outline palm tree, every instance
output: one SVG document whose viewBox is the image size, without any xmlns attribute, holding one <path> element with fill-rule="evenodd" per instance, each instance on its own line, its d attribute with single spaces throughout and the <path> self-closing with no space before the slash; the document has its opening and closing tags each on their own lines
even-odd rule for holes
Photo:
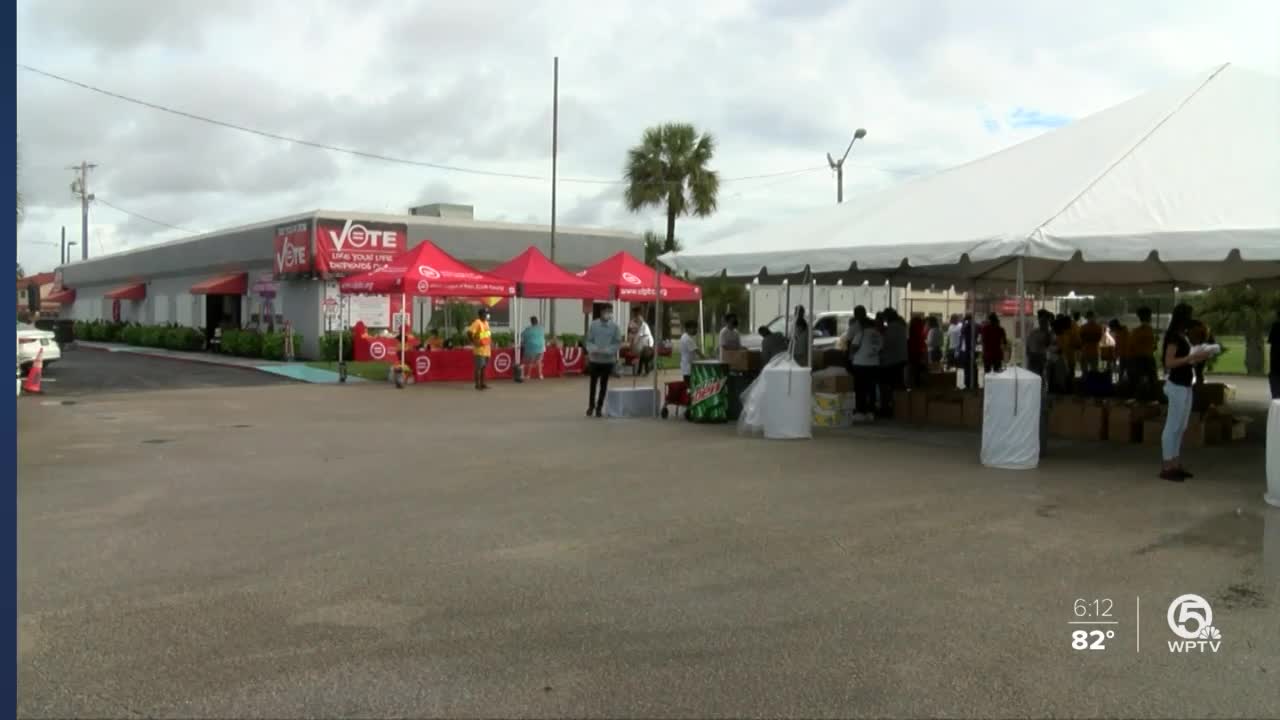
<svg viewBox="0 0 1280 720">
<path fill-rule="evenodd" d="M 675 224 L 677 218 L 684 215 L 705 217 L 715 213 L 720 182 L 718 173 L 708 167 L 714 155 L 715 141 L 709 133 L 700 133 L 689 123 L 668 123 L 646 129 L 639 144 L 628 151 L 625 172 L 626 181 L 625 200 L 629 211 L 638 212 L 648 207 L 662 208 L 666 213 L 667 225 L 663 248 L 676 247 Z"/>
<path fill-rule="evenodd" d="M 645 263 L 656 268 L 658 256 L 668 252 L 680 252 L 683 248 L 682 244 L 678 239 L 664 240 L 651 230 L 645 232 L 643 237 L 644 243 Z"/>
</svg>

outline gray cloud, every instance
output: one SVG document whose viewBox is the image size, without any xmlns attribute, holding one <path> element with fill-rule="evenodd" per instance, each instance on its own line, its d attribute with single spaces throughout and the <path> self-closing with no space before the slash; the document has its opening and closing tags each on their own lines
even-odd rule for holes
<svg viewBox="0 0 1280 720">
<path fill-rule="evenodd" d="M 916 173 L 974 158 L 1030 136 L 1039 128 L 984 130 L 982 115 L 1003 119 L 1022 106 L 1077 118 L 1140 91 L 1228 59 L 1269 69 L 1280 65 L 1280 53 L 1268 28 L 1280 23 L 1280 9 L 1264 0 L 1212 7 L 1190 0 L 1170 0 L 1155 17 L 1147 7 L 1082 0 L 1068 9 L 1013 0 L 977 0 L 964 6 L 920 0 L 884 4 L 763 0 L 747 6 L 697 2 L 674 10 L 636 2 L 494 0 L 469 4 L 327 0 L 297 3 L 241 0 L 159 3 L 148 0 L 19 0 L 18 60 L 137 97 L 252 127 L 346 147 L 452 165 L 543 176 L 550 172 L 551 56 L 561 55 L 560 175 L 617 179 L 628 148 L 648 125 L 671 120 L 691 122 L 720 140 L 714 166 L 727 176 L 760 174 L 824 164 L 823 153 L 842 150 L 854 126 L 870 132 L 855 148 L 846 175 L 846 196 L 901 182 Z M 64 222 L 76 228 L 79 216 L 65 166 L 83 159 L 101 163 L 92 186 L 117 205 L 176 224 L 211 229 L 324 206 L 396 213 L 421 202 L 467 202 L 481 218 L 550 219 L 547 181 L 503 179 L 364 160 L 266 139 L 167 115 L 19 72 L 17 116 L 23 164 L 18 176 L 31 212 L 19 235 L 19 257 L 49 258 L 42 245 Z M 820 174 L 726 185 L 717 217 L 681 220 L 677 232 L 690 244 L 763 220 L 777 220 L 830 200 L 833 181 Z M 641 230 L 661 224 L 655 213 L 628 214 L 615 186 L 561 184 L 559 222 Z M 92 219 L 105 244 L 143 243 L 175 234 L 95 206 Z"/>
</svg>

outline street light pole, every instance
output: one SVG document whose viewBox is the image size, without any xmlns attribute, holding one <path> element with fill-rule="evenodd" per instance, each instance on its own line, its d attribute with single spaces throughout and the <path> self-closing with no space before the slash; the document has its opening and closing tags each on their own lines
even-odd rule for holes
<svg viewBox="0 0 1280 720">
<path fill-rule="evenodd" d="M 855 133 L 842 157 L 837 162 L 828 152 L 827 157 L 830 167 L 837 172 L 837 199 L 838 203 L 843 203 L 843 166 L 848 156 L 855 141 L 866 136 L 866 130 L 862 128 L 858 128 Z"/>
</svg>

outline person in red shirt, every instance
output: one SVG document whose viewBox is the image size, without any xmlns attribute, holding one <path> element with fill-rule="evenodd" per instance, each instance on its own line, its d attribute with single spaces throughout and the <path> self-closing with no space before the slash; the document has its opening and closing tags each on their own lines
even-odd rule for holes
<svg viewBox="0 0 1280 720">
<path fill-rule="evenodd" d="M 998 317 L 995 313 L 991 313 L 980 331 L 983 348 L 984 373 L 999 373 L 1002 369 L 1007 337 L 1004 329 L 1000 326 Z"/>
</svg>

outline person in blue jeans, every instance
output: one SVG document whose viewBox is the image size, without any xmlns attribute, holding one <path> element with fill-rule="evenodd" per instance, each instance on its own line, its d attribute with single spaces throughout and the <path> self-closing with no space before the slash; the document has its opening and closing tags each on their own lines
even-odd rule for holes
<svg viewBox="0 0 1280 720">
<path fill-rule="evenodd" d="M 1162 454 L 1162 465 L 1159 478 L 1175 482 L 1181 482 L 1193 476 L 1182 466 L 1180 454 L 1182 439 L 1187 428 L 1192 408 L 1192 388 L 1195 366 L 1202 363 L 1209 357 L 1208 353 L 1201 352 L 1193 353 L 1187 335 L 1193 323 L 1191 306 L 1179 303 L 1174 309 L 1161 346 L 1166 378 L 1164 392 L 1168 400 L 1167 414 L 1161 440 Z"/>
</svg>

